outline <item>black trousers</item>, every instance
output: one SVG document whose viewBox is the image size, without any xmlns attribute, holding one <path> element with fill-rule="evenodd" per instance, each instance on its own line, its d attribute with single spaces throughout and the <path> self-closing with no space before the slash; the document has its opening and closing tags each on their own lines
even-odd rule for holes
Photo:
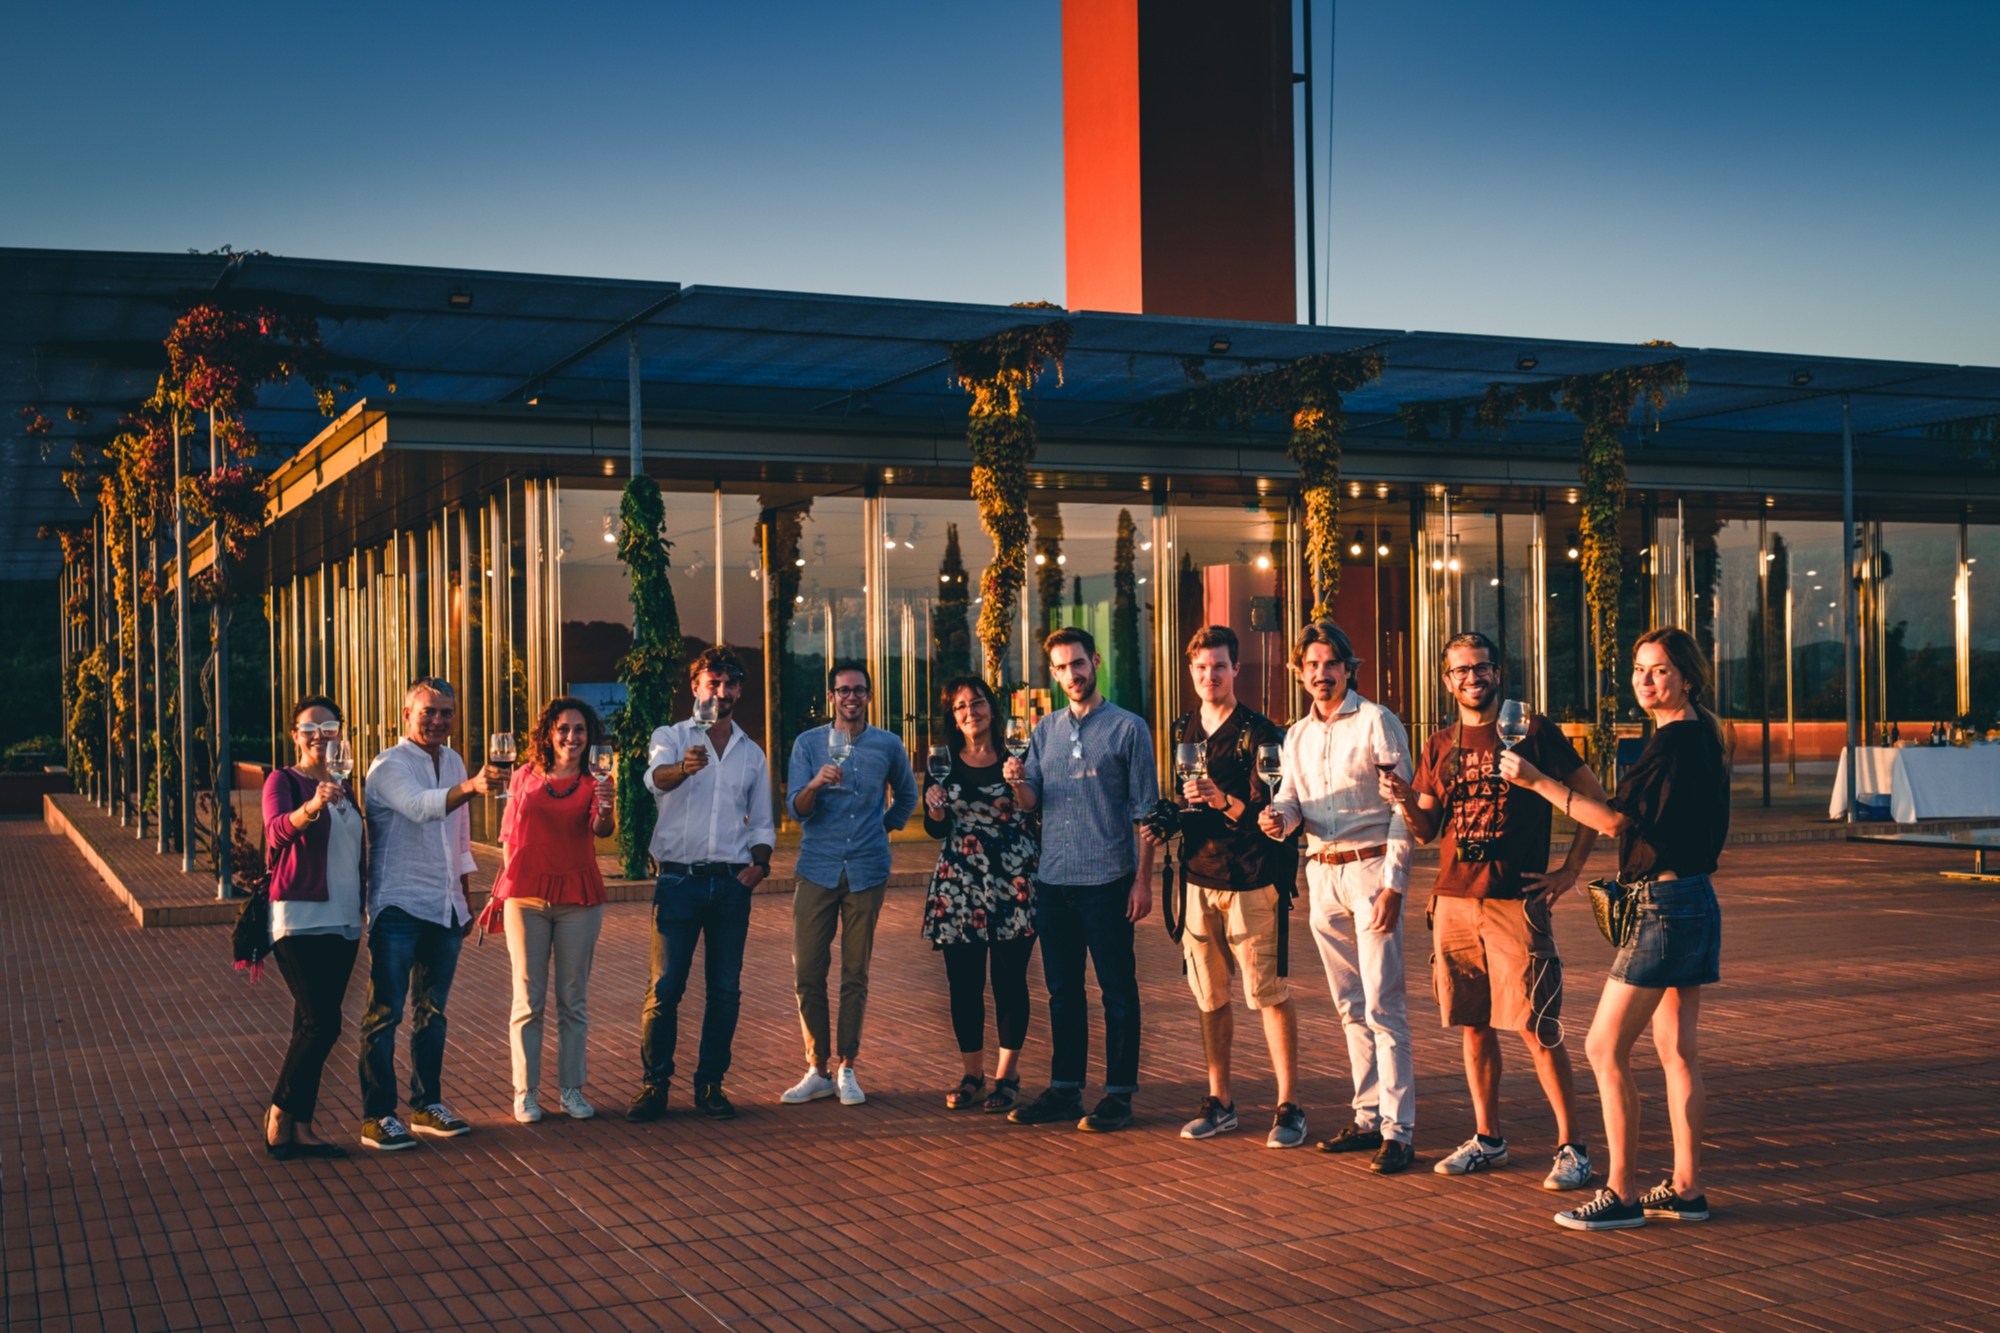
<svg viewBox="0 0 2000 1333">
<path fill-rule="evenodd" d="M 984 1050 L 985 996 L 989 959 L 1000 1049 L 1019 1050 L 1023 1044 L 1028 1023 L 1030 1003 L 1026 977 L 1035 944 L 1034 935 L 990 943 L 983 941 L 941 945 L 946 965 L 953 1028 L 962 1054 Z"/>
<path fill-rule="evenodd" d="M 336 935 L 293 935 L 276 940 L 272 951 L 295 1002 L 292 1036 L 270 1101 L 295 1120 L 309 1122 L 314 1118 L 323 1068 L 340 1034 L 343 1001 L 361 942 Z"/>
</svg>

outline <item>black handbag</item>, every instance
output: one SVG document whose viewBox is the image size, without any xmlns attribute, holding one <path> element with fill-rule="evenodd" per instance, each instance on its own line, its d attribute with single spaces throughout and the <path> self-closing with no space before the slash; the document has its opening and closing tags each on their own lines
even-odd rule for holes
<svg viewBox="0 0 2000 1333">
<path fill-rule="evenodd" d="M 1629 886 L 1614 879 L 1601 879 L 1588 883 L 1587 889 L 1594 919 L 1601 933 L 1615 949 L 1623 950 L 1630 944 L 1637 930 L 1640 905 L 1635 886 Z"/>
</svg>

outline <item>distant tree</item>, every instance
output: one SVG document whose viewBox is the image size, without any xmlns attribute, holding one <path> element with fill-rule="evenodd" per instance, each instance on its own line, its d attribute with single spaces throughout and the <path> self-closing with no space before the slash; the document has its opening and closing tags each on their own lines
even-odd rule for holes
<svg viewBox="0 0 2000 1333">
<path fill-rule="evenodd" d="M 940 681 L 970 672 L 974 668 L 970 616 L 970 588 L 967 568 L 963 561 L 957 524 L 948 524 L 944 552 L 939 569 L 939 586 L 933 617 L 933 677 Z"/>
</svg>

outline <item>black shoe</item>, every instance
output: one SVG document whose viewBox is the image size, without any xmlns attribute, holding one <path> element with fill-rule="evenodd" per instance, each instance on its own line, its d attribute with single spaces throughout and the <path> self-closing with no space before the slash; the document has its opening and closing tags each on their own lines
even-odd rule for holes
<svg viewBox="0 0 2000 1333">
<path fill-rule="evenodd" d="M 413 1112 L 410 1118 L 409 1126 L 412 1133 L 438 1137 L 457 1137 L 472 1133 L 473 1125 L 457 1116 L 445 1103 L 440 1101 L 432 1103 Z"/>
<path fill-rule="evenodd" d="M 1555 1214 L 1553 1220 L 1563 1228 L 1587 1231 L 1636 1228 L 1646 1226 L 1647 1214 L 1639 1201 L 1628 1204 L 1622 1202 L 1614 1192 L 1608 1189 L 1601 1189 L 1592 1201 L 1577 1208 Z"/>
<path fill-rule="evenodd" d="M 1047 1089 L 1033 1102 L 1025 1106 L 1017 1106 L 1009 1112 L 1007 1118 L 1010 1123 L 1025 1125 L 1040 1125 L 1072 1120 L 1082 1111 L 1081 1092 L 1074 1089 L 1057 1089 L 1052 1087 Z"/>
<path fill-rule="evenodd" d="M 1085 1132 L 1113 1132 L 1129 1127 L 1134 1121 L 1130 1094 L 1106 1094 L 1094 1110 L 1078 1121 L 1078 1129 Z"/>
<path fill-rule="evenodd" d="M 1678 1195 L 1670 1179 L 1640 1197 L 1639 1203 L 1645 1219 L 1687 1222 L 1700 1222 L 1708 1220 L 1710 1215 L 1704 1194 L 1686 1198 Z"/>
<path fill-rule="evenodd" d="M 697 1085 L 694 1101 L 695 1108 L 707 1118 L 715 1120 L 731 1120 L 737 1117 L 737 1111 L 723 1094 L 719 1082 Z"/>
<path fill-rule="evenodd" d="M 646 1083 L 630 1101 L 627 1112 L 628 1121 L 642 1123 L 658 1120 L 667 1113 L 667 1091 L 664 1087 Z"/>
<path fill-rule="evenodd" d="M 1416 1160 L 1412 1145 L 1391 1139 L 1384 1139 L 1370 1163 L 1369 1170 L 1379 1174 L 1396 1174 L 1408 1168 Z"/>
<path fill-rule="evenodd" d="M 1363 1130 L 1357 1125 L 1350 1124 L 1333 1137 L 1318 1143 L 1318 1151 L 1328 1153 L 1341 1153 L 1371 1151 L 1379 1148 L 1384 1143 L 1379 1130 Z"/>
<path fill-rule="evenodd" d="M 1019 1092 L 1019 1077 L 995 1079 L 994 1091 L 987 1097 L 982 1106 L 983 1113 L 997 1114 L 1011 1111 L 1017 1105 Z"/>
</svg>

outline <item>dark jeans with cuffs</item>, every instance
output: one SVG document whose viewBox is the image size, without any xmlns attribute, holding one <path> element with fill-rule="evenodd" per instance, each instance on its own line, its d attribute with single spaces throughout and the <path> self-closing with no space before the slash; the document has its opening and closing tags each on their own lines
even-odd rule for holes
<svg viewBox="0 0 2000 1333">
<path fill-rule="evenodd" d="M 272 952 L 294 1000 L 293 1032 L 270 1101 L 297 1122 L 310 1123 L 314 1118 L 324 1065 L 339 1037 L 344 998 L 361 942 L 331 933 L 284 936 L 273 944 Z"/>
<path fill-rule="evenodd" d="M 411 1010 L 410 1058 L 411 1066 L 410 1105 L 419 1109 L 441 1101 L 441 1073 L 447 1034 L 445 1011 L 466 929 L 465 925 L 447 926 L 420 920 L 399 908 L 387 907 L 376 915 L 369 934 L 370 972 L 367 1006 L 360 1029 L 360 1069 L 364 1118 L 376 1119 L 394 1113 L 397 1103 L 394 1051 L 396 1033 L 404 1015 L 406 997 Z"/>
<path fill-rule="evenodd" d="M 1040 939 L 1049 1000 L 1052 1044 L 1051 1088 L 1079 1090 L 1084 1086 L 1088 1057 L 1088 1002 L 1084 976 L 1086 954 L 1096 975 L 1104 1010 L 1106 1058 L 1105 1093 L 1130 1094 L 1136 1091 L 1141 1024 L 1134 947 L 1134 926 L 1125 913 L 1135 876 L 1129 873 L 1113 883 L 1091 886 L 1062 886 L 1036 881 L 1036 930 Z"/>
<path fill-rule="evenodd" d="M 984 1051 L 985 1002 L 989 959 L 999 1048 L 1019 1051 L 1024 1041 L 1031 1008 L 1026 974 L 1036 942 L 1033 935 L 990 943 L 984 940 L 941 945 L 947 973 L 952 1024 L 961 1054 Z"/>
<path fill-rule="evenodd" d="M 694 1086 L 721 1082 L 732 1064 L 732 1047 L 741 1007 L 740 980 L 751 912 L 752 891 L 732 874 L 699 877 L 662 873 L 655 889 L 655 926 L 651 940 L 651 981 L 642 1010 L 640 1046 L 643 1084 L 665 1090 L 675 1071 L 679 1006 L 689 983 L 696 946 L 705 936 L 704 965 L 705 1004 Z"/>
</svg>

